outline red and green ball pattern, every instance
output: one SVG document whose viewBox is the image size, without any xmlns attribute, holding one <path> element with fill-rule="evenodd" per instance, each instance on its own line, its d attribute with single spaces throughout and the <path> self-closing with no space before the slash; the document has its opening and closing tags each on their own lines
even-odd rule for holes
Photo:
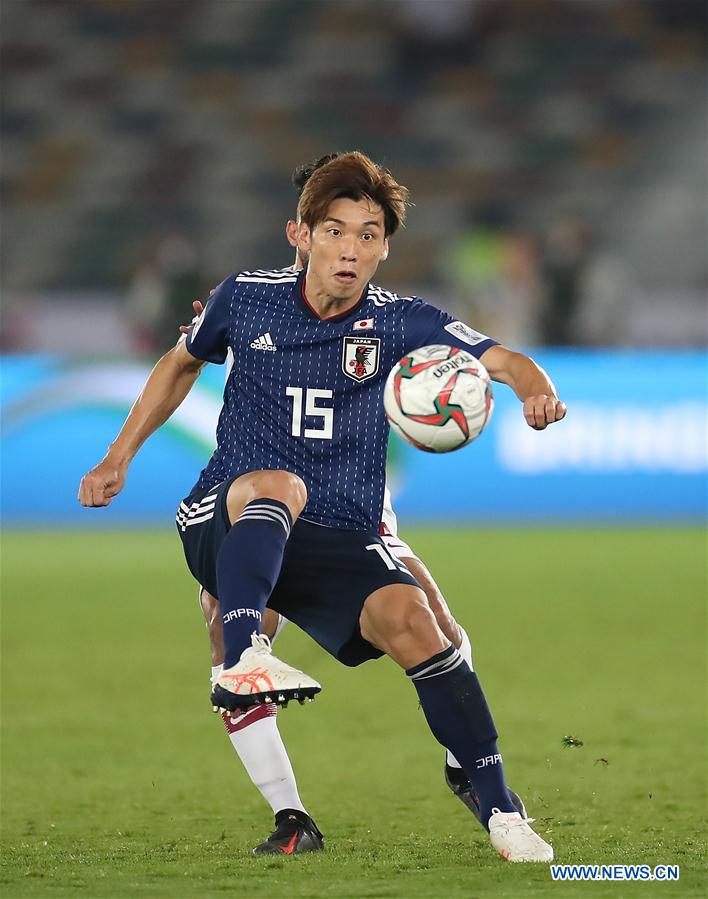
<svg viewBox="0 0 708 899">
<path fill-rule="evenodd" d="M 461 446 L 470 439 L 469 425 L 464 411 L 459 404 L 451 402 L 451 395 L 461 374 L 479 375 L 478 369 L 469 367 L 456 370 L 442 386 L 434 400 L 435 411 L 427 414 L 408 414 L 403 407 L 401 392 L 402 382 L 413 378 L 421 372 L 448 360 L 461 352 L 460 348 L 452 346 L 446 356 L 420 362 L 416 362 L 413 356 L 407 356 L 400 360 L 393 382 L 393 387 L 396 404 L 402 415 L 406 418 L 429 426 L 443 428 L 451 419 L 460 428 L 463 439 L 459 445 Z M 486 406 L 485 424 L 489 416 L 492 400 L 491 389 L 488 384 L 485 392 Z M 421 444 L 406 433 L 405 438 L 415 446 L 425 451 L 436 452 L 433 448 Z"/>
</svg>

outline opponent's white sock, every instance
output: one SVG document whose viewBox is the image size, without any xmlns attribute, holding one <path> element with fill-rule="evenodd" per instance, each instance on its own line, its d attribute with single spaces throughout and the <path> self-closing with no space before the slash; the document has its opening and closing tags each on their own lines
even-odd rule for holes
<svg viewBox="0 0 708 899">
<path fill-rule="evenodd" d="M 472 650 L 469 638 L 465 630 L 460 628 L 461 636 L 461 643 L 458 649 L 459 653 L 468 665 L 471 671 L 473 671 L 472 656 Z M 446 762 L 448 766 L 458 769 L 462 767 L 453 754 L 448 751 L 446 753 Z"/>
<path fill-rule="evenodd" d="M 277 726 L 277 707 L 273 705 L 259 704 L 239 713 L 222 712 L 222 716 L 232 744 L 252 781 L 275 814 L 282 809 L 295 809 L 307 813 L 298 793 L 294 772 Z"/>
<path fill-rule="evenodd" d="M 280 635 L 285 627 L 289 623 L 289 619 L 286 618 L 280 613 L 278 622 L 271 643 L 272 645 Z"/>
<path fill-rule="evenodd" d="M 277 706 L 261 704 L 253 707 L 242 713 L 221 713 L 232 744 L 252 781 L 275 814 L 285 808 L 300 810 L 306 812 L 298 793 L 294 772 L 277 726 Z M 222 670 L 222 664 L 211 667 L 211 681 L 213 686 Z M 289 621 L 281 615 L 273 640 L 277 638 Z"/>
</svg>

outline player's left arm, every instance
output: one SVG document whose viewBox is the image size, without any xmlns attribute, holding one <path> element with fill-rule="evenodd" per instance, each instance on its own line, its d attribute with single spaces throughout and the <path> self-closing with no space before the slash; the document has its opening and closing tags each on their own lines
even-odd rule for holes
<svg viewBox="0 0 708 899">
<path fill-rule="evenodd" d="M 513 389 L 517 396 L 523 403 L 523 414 L 528 425 L 537 430 L 543 430 L 549 425 L 564 418 L 568 408 L 558 397 L 554 384 L 544 370 L 529 357 L 498 344 L 486 350 L 479 358 L 494 381 L 506 384 Z"/>
</svg>

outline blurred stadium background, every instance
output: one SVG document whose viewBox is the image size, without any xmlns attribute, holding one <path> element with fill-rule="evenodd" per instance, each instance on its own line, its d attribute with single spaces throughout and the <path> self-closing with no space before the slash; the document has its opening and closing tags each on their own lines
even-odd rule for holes
<svg viewBox="0 0 708 899">
<path fill-rule="evenodd" d="M 652 0 L 390 0 L 386 3 L 162 0 L 7 0 L 3 5 L 3 317 L 6 521 L 87 520 L 71 500 L 77 477 L 107 443 L 151 361 L 172 344 L 179 324 L 191 317 L 191 302 L 237 268 L 286 266 L 292 259 L 282 228 L 296 201 L 289 174 L 296 165 L 335 149 L 360 148 L 389 165 L 412 190 L 415 208 L 378 280 L 399 292 L 422 294 L 512 346 L 531 347 L 550 366 L 573 413 L 558 433 L 527 434 L 502 390 L 495 427 L 475 451 L 475 475 L 466 474 L 471 456 L 431 461 L 399 448 L 392 461 L 403 520 L 466 517 L 481 506 L 491 519 L 550 518 L 697 519 L 704 512 L 706 280 L 705 8 L 703 2 Z M 196 474 L 212 437 L 221 373 L 214 371 L 173 429 L 158 437 L 141 461 L 120 508 L 102 518 L 164 522 L 177 494 Z M 29 474 L 49 440 L 66 447 L 54 461 L 54 488 L 35 490 Z M 432 463 L 450 489 L 425 490 Z M 148 496 L 142 480 L 158 478 Z"/>
<path fill-rule="evenodd" d="M 136 600 L 131 527 L 170 528 L 176 503 L 195 479 L 212 446 L 223 372 L 212 366 L 173 421 L 148 443 L 132 468 L 126 491 L 108 511 L 86 512 L 74 500 L 80 476 L 103 455 L 155 359 L 173 343 L 193 301 L 234 270 L 290 264 L 283 225 L 295 206 L 292 168 L 333 150 L 361 149 L 385 164 L 411 189 L 415 206 L 377 280 L 391 290 L 422 295 L 511 346 L 528 349 L 551 373 L 571 410 L 564 424 L 540 435 L 525 428 L 514 399 L 498 388 L 496 418 L 476 446 L 445 458 L 433 458 L 393 442 L 390 450 L 391 483 L 401 528 L 455 598 L 453 606 L 483 640 L 493 633 L 494 612 L 474 606 L 445 551 L 444 531 L 414 529 L 453 526 L 474 545 L 480 528 L 515 525 L 517 531 L 500 531 L 488 583 L 529 545 L 552 548 L 567 524 L 613 529 L 577 535 L 562 562 L 564 590 L 586 589 L 599 573 L 586 559 L 589 546 L 613 547 L 600 607 L 645 623 L 642 661 L 685 646 L 660 603 L 644 607 L 648 594 L 671 598 L 688 636 L 704 633 L 705 546 L 692 528 L 706 520 L 706 9 L 703 0 L 31 0 L 2 0 L 2 311 L 3 523 L 10 533 L 4 554 L 6 713 L 11 738 L 6 758 L 23 759 L 38 724 L 11 691 L 17 677 L 52 644 L 52 626 L 32 619 L 12 600 L 19 592 L 51 611 L 50 591 L 75 616 L 77 591 L 100 588 L 99 571 L 115 547 L 127 547 L 121 566 L 110 560 L 116 602 L 128 592 L 137 619 L 161 591 L 163 572 L 149 580 L 145 606 Z M 684 722 L 703 723 L 705 642 L 697 641 L 675 686 L 682 694 Z M 81 640 L 110 655 L 111 634 L 131 642 L 125 622 L 89 637 L 76 617 L 55 663 L 59 683 Z M 506 611 L 509 650 L 525 654 L 523 601 L 554 603 L 552 582 L 526 597 L 521 581 Z M 31 836 L 17 809 L 26 801 L 42 819 L 41 787 L 26 770 L 6 791 L 5 818 Z M 576 644 L 572 621 L 540 618 L 536 646 L 540 656 Z M 166 549 L 165 534 L 135 532 L 146 558 Z M 519 728 L 537 753 L 551 753 L 534 732 L 527 734 L 511 706 L 506 732 Z M 53 730 L 68 756 L 79 753 L 57 711 Z M 587 633 L 578 653 L 603 653 L 608 638 Z M 170 582 L 184 607 L 193 597 L 186 572 Z M 33 546 L 41 546 L 46 570 L 30 573 Z M 490 683 L 504 676 L 491 654 L 485 658 Z M 204 669 L 204 646 L 198 642 L 191 674 Z M 695 776 L 692 796 L 705 796 L 705 775 Z M 68 705 L 79 674 L 63 680 Z M 552 690 L 558 674 L 534 672 Z M 564 713 L 575 708 L 570 694 L 557 700 Z M 129 655 L 138 672 L 152 656 Z M 468 582 L 478 583 L 479 571 L 469 559 Z M 329 685 L 342 676 L 324 662 Z M 36 868 L 20 851 L 19 870 Z M 623 644 L 629 669 L 640 663 Z M 167 567 L 181 564 L 174 546 Z M 607 689 L 629 675 L 619 669 Z M 149 728 L 149 705 L 138 727 Z"/>
</svg>

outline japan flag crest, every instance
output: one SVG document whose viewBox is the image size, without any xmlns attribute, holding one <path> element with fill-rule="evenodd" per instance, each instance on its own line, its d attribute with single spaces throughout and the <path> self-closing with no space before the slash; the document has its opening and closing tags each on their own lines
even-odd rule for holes
<svg viewBox="0 0 708 899">
<path fill-rule="evenodd" d="M 368 319 L 365 319 L 354 322 L 353 327 L 353 331 L 368 330 L 372 330 L 374 326 L 374 321 L 373 317 Z"/>
<path fill-rule="evenodd" d="M 380 338 L 374 338 L 344 337 L 342 364 L 342 370 L 346 376 L 356 381 L 361 382 L 374 376 L 379 372 L 380 349 Z"/>
</svg>

